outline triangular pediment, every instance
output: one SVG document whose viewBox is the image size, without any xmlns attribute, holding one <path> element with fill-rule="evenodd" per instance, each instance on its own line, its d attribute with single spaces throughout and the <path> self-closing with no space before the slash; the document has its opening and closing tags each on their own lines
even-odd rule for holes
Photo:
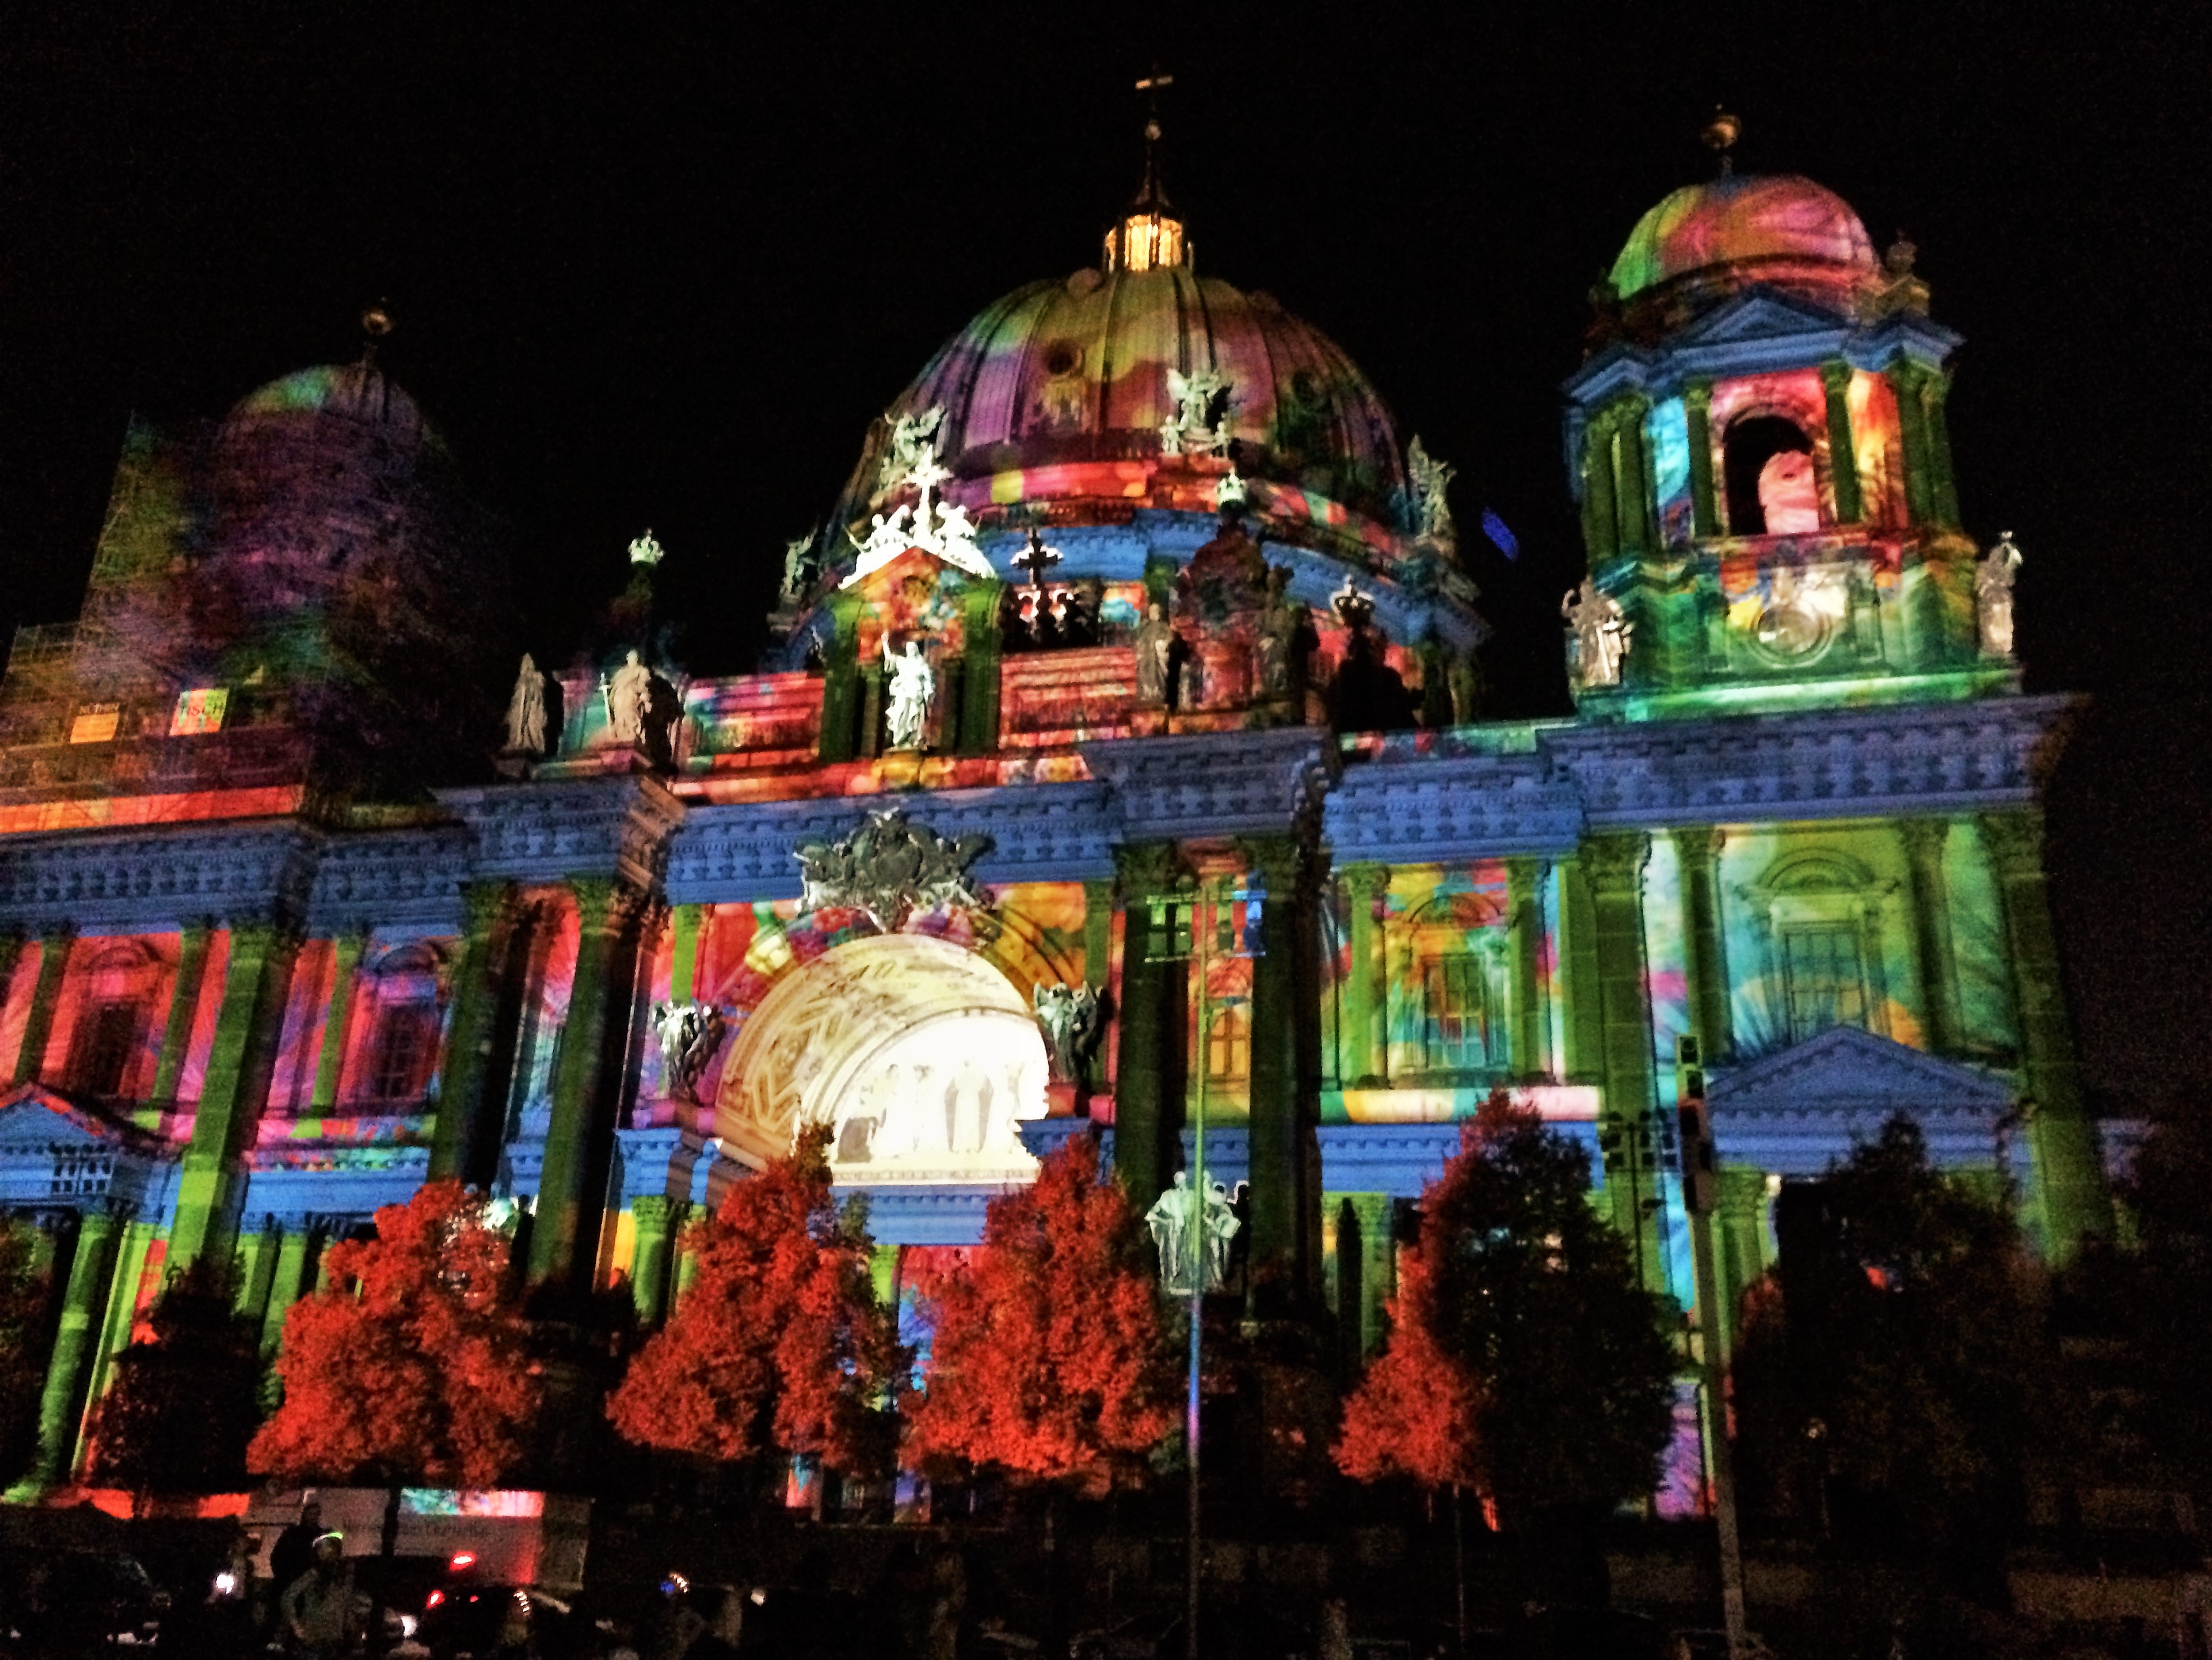
<svg viewBox="0 0 2212 1660">
<path fill-rule="evenodd" d="M 2014 1091 L 1999 1079 L 1856 1028 L 1836 1027 L 1777 1054 L 1713 1073 L 1707 1098 L 1717 1119 L 1724 1114 L 1765 1111 L 1887 1115 L 1900 1110 L 1998 1116 L 2014 1105 Z"/>
<path fill-rule="evenodd" d="M 142 1132 L 75 1102 L 42 1085 L 27 1083 L 0 1099 L 0 1157 L 32 1152 L 106 1151 L 112 1152 L 145 1152 L 149 1148 L 148 1138 Z"/>
<path fill-rule="evenodd" d="M 1672 343 L 1676 348 L 1842 331 L 1850 328 L 1850 321 L 1802 300 L 1770 289 L 1754 288 L 1739 295 L 1683 330 Z"/>
<path fill-rule="evenodd" d="M 945 579 L 957 586 L 973 579 L 971 574 L 927 548 L 913 545 L 881 565 L 858 576 L 848 588 L 867 600 L 878 602 L 903 592 L 908 582 L 919 579 L 934 587 Z"/>
</svg>

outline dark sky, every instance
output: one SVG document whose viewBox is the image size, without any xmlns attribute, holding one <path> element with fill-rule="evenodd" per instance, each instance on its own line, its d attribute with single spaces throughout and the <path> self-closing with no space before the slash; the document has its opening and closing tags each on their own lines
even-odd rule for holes
<svg viewBox="0 0 2212 1660">
<path fill-rule="evenodd" d="M 1556 597 L 1579 567 L 1559 447 L 1557 382 L 1576 365 L 1587 292 L 1645 206 L 1711 167 L 1695 131 L 1723 99 L 1745 118 L 1741 166 L 1809 173 L 1856 204 L 1879 245 L 1906 230 L 1942 319 L 1967 336 L 1951 412 L 1967 523 L 1984 542 L 2009 527 L 2026 552 L 2020 630 L 2031 687 L 2093 695 L 2051 789 L 2052 885 L 2094 1083 L 2112 1098 L 2200 1086 L 2212 1060 L 2207 645 L 2198 574 L 2207 522 L 2208 9 L 2197 6 L 1338 7 L 1316 24 L 1309 8 L 741 6 L 600 9 L 596 26 L 554 9 L 198 3 L 11 9 L 0 73 L 0 627 L 75 613 L 126 414 L 215 415 L 263 380 L 354 352 L 360 303 L 385 293 L 402 320 L 384 360 L 447 430 L 482 491 L 516 526 L 529 643 L 561 654 L 589 605 L 621 586 L 626 540 L 649 522 L 692 622 L 695 669 L 747 666 L 789 538 L 820 517 L 850 467 L 865 429 L 948 333 L 1003 290 L 1087 264 L 1139 167 L 1134 77 L 1157 56 L 1174 71 L 1167 177 L 1206 271 L 1276 295 L 1339 339 L 1431 449 L 1459 465 L 1461 518 L 1492 503 L 1525 544 L 1517 566 L 1477 555 L 1503 714 L 1563 708 Z"/>
</svg>

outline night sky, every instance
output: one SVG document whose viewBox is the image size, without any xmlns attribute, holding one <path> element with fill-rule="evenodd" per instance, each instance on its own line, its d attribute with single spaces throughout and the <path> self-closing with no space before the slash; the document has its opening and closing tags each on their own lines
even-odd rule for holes
<svg viewBox="0 0 2212 1660">
<path fill-rule="evenodd" d="M 624 544 L 648 523 L 663 540 L 696 671 L 750 667 L 788 538 L 821 519 L 867 427 L 945 337 L 1002 291 L 1097 262 L 1098 235 L 1138 180 L 1141 106 L 1129 83 L 1156 58 L 1170 69 L 1166 178 L 1206 271 L 1276 296 L 1339 340 L 1428 447 L 1455 463 L 1463 531 L 1492 505 L 1524 546 L 1511 566 L 1478 544 L 1468 557 L 1498 636 L 1487 663 L 1502 715 L 1564 709 L 1557 605 L 1581 561 L 1561 461 L 1557 383 L 1577 365 L 1588 292 L 1646 206 L 1711 167 L 1696 130 L 1719 100 L 1745 119 L 1741 167 L 1812 175 L 1856 205 L 1879 246 L 1907 232 L 1940 319 L 1967 337 L 1950 411 L 1963 508 L 1979 540 L 2011 528 L 2025 552 L 2019 629 L 2031 688 L 2092 695 L 2050 789 L 2050 868 L 2093 1091 L 2115 1109 L 2202 1087 L 2212 1055 L 2212 791 L 2203 580 L 2208 515 L 2208 8 L 2136 4 L 2059 16 L 2048 6 L 1550 8 L 1340 8 L 1322 25 L 1304 9 L 1110 5 L 985 12 L 953 7 L 615 8 L 586 27 L 556 8 L 212 6 L 11 8 L 0 110 L 0 628 L 75 614 L 127 414 L 207 417 L 283 371 L 355 355 L 362 302 L 387 295 L 400 325 L 382 360 L 447 433 L 476 486 L 515 526 L 526 643 L 562 658 L 588 611 L 625 581 Z"/>
</svg>

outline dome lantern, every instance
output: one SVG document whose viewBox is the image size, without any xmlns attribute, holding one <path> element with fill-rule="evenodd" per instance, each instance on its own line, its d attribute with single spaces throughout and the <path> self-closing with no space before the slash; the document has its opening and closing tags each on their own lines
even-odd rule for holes
<svg viewBox="0 0 2212 1660">
<path fill-rule="evenodd" d="M 1175 214 L 1159 179 L 1158 149 L 1163 131 L 1158 109 L 1158 90 L 1173 84 L 1173 76 L 1155 70 L 1135 84 L 1138 90 L 1150 94 L 1151 102 L 1145 126 L 1146 154 L 1142 182 L 1127 212 L 1104 235 L 1102 268 L 1109 274 L 1118 271 L 1138 273 L 1157 269 L 1188 266 L 1189 252 L 1182 219 Z"/>
</svg>

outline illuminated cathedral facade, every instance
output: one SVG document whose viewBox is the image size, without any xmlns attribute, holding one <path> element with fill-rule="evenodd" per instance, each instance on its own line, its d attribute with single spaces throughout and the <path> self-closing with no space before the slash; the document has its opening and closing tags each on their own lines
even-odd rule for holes
<svg viewBox="0 0 2212 1660">
<path fill-rule="evenodd" d="M 0 1194 L 52 1267 L 56 1332 L 28 1494 L 70 1483 L 113 1359 L 169 1274 L 224 1262 L 270 1354 L 324 1249 L 430 1178 L 458 1177 L 506 1201 L 541 1307 L 621 1284 L 653 1325 L 683 1285 L 682 1222 L 813 1123 L 828 1124 L 837 1183 L 868 1194 L 887 1286 L 903 1252 L 977 1240 L 986 1205 L 1069 1134 L 1095 1128 L 1140 1207 L 1202 1155 L 1243 1219 L 1237 1274 L 1251 1307 L 1337 1331 L 1349 1365 L 1378 1344 L 1401 1220 L 1489 1092 L 1504 1085 L 1590 1147 L 1595 1180 L 1650 1286 L 1693 1304 L 1675 1108 L 1701 1092 L 1717 1156 L 1718 1330 L 1774 1256 L 1777 1200 L 1902 1110 L 1942 1163 L 2006 1185 L 2039 1248 L 2057 1261 L 2109 1225 L 2097 1141 L 2077 1079 L 2045 895 L 2035 785 L 2067 704 L 2021 693 L 2011 643 L 2012 546 L 1966 533 L 1945 430 L 1954 352 L 1902 245 L 1879 258 L 1850 207 L 1802 178 L 1726 174 L 1671 194 L 1633 228 L 1564 398 L 1567 483 L 1581 509 L 1589 575 L 1560 605 L 1572 718 L 1485 721 L 1475 660 L 1487 631 L 1461 562 L 1447 467 L 1421 448 L 1340 349 L 1268 295 L 1200 274 L 1156 180 L 1107 235 L 1100 264 L 1005 295 L 951 338 L 874 428 L 823 532 L 787 549 L 772 650 L 757 673 L 699 678 L 668 654 L 651 594 L 658 545 L 641 537 L 608 648 L 550 672 L 526 659 L 502 718 L 468 689 L 507 683 L 514 656 L 483 581 L 502 541 L 433 424 L 372 359 L 281 379 L 201 431 L 131 433 L 79 622 L 19 633 L 0 697 Z"/>
</svg>

